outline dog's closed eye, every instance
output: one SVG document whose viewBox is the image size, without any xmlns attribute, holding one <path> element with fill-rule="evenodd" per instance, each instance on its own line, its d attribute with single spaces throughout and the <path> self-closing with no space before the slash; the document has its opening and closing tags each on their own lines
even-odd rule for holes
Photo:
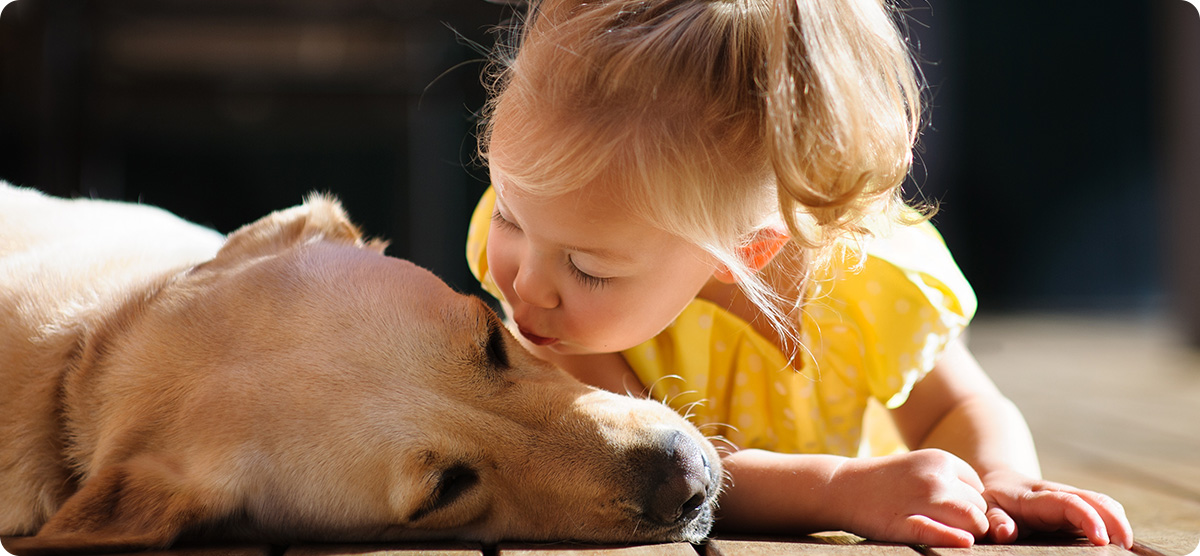
<svg viewBox="0 0 1200 556">
<path fill-rule="evenodd" d="M 458 464 L 449 467 L 441 471 L 437 484 L 426 502 L 410 516 L 409 521 L 415 522 L 434 512 L 448 507 L 479 484 L 480 479 L 478 473 L 466 465 Z"/>
<path fill-rule="evenodd" d="M 499 322 L 495 319 L 489 319 L 488 338 L 486 349 L 487 360 L 496 368 L 501 369 L 509 367 L 510 364 L 507 351 L 504 342 L 504 333 Z"/>
</svg>

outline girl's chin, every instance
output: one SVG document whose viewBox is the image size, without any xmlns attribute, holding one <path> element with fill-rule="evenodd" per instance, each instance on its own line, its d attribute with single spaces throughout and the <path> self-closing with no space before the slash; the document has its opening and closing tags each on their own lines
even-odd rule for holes
<svg viewBox="0 0 1200 556">
<path fill-rule="evenodd" d="M 623 350 L 595 349 L 567 340 L 539 336 L 523 329 L 518 328 L 516 336 L 522 345 L 528 350 L 536 355 L 545 354 L 551 354 L 568 356 L 595 355 L 618 352 Z"/>
<path fill-rule="evenodd" d="M 538 351 L 553 353 L 559 355 L 580 355 L 588 353 L 588 352 L 570 344 L 561 341 L 557 341 L 551 344 L 538 346 L 535 347 L 535 352 Z"/>
<path fill-rule="evenodd" d="M 541 345 L 535 344 L 530 338 L 524 338 L 526 347 L 535 354 L 544 353 L 551 353 L 557 355 L 563 355 L 570 356 L 595 354 L 595 352 L 571 343 L 556 339 L 554 342 Z"/>
</svg>

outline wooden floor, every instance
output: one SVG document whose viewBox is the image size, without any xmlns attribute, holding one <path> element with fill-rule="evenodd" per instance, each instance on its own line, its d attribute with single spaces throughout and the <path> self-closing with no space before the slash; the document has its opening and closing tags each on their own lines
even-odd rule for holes
<svg viewBox="0 0 1200 556">
<path fill-rule="evenodd" d="M 1000 387 L 1022 408 L 1034 432 L 1046 478 L 1108 493 L 1124 504 L 1135 530 L 1137 556 L 1181 556 L 1193 553 L 1200 543 L 1200 350 L 1186 348 L 1164 320 L 1146 317 L 1026 315 L 977 319 L 968 337 L 974 353 Z M 180 549 L 158 554 L 165 556 L 394 556 L 422 554 L 489 556 L 758 556 L 762 555 L 849 556 L 1132 556 L 1128 550 L 1112 547 L 1093 547 L 1063 536 L 1034 537 L 1013 546 L 981 545 L 966 551 L 870 543 L 842 533 L 792 539 L 717 538 L 701 546 L 682 544 L 606 547 L 567 544 L 479 546 L 453 544 L 376 546 L 263 546 Z"/>
<path fill-rule="evenodd" d="M 1110 494 L 1124 505 L 1134 527 L 1135 538 L 1143 549 L 1182 556 L 1194 552 L 1200 542 L 1200 350 L 1187 348 L 1165 320 L 1146 317 L 1114 316 L 1024 316 L 978 320 L 971 328 L 970 343 L 975 354 L 1002 390 L 1021 407 L 1034 433 L 1046 478 Z"/>
</svg>

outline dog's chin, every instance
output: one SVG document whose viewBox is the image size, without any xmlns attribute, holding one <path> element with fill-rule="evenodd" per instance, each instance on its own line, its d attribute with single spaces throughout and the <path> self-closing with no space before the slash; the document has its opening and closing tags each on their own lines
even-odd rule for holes
<svg viewBox="0 0 1200 556">
<path fill-rule="evenodd" d="M 708 536 L 713 526 L 714 520 L 714 504 L 710 500 L 695 517 L 678 525 L 672 530 L 666 531 L 661 538 L 668 541 L 677 542 L 687 542 L 695 544 L 703 542 Z"/>
<path fill-rule="evenodd" d="M 695 544 L 704 542 L 713 528 L 716 505 L 716 497 L 708 499 L 694 516 L 669 525 L 658 524 L 638 519 L 620 526 L 528 536 L 505 534 L 495 535 L 467 529 L 425 530 L 391 527 L 387 533 L 378 536 L 381 540 L 400 541 L 458 541 L 477 542 L 486 546 L 494 546 L 504 542 L 527 543 L 576 543 L 606 545 L 617 545 L 639 543 L 685 542 Z"/>
</svg>

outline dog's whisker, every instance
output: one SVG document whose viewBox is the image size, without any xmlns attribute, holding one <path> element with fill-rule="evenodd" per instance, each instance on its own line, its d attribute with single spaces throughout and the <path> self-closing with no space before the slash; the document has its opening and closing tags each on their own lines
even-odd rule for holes
<svg viewBox="0 0 1200 556">
<path fill-rule="evenodd" d="M 693 421 L 693 417 L 695 416 L 694 409 L 699 406 L 704 406 L 707 399 L 700 399 L 685 405 L 681 410 L 681 414 L 683 414 L 684 418 L 690 421 Z"/>
<path fill-rule="evenodd" d="M 659 385 L 668 380 L 677 380 L 686 384 L 686 380 L 680 375 L 673 374 L 663 376 L 654 381 L 651 385 L 648 386 L 647 391 L 650 396 L 657 398 L 655 392 Z M 665 403 L 669 404 L 668 399 L 672 397 L 668 395 L 661 396 L 663 397 Z"/>
<path fill-rule="evenodd" d="M 717 451 L 726 455 L 739 451 L 739 449 L 736 444 L 723 435 L 706 435 L 706 437 Z M 724 427 L 735 430 L 732 426 L 714 423 L 713 426 Z"/>
<path fill-rule="evenodd" d="M 678 392 L 663 402 L 669 406 L 674 407 L 675 401 L 685 396 L 694 395 L 699 395 L 699 392 L 695 390 L 688 390 L 686 391 Z M 685 418 L 687 417 L 686 413 L 691 410 L 687 409 L 693 404 L 689 404 L 677 411 L 681 414 L 684 414 Z M 699 401 L 705 401 L 702 397 Z"/>
</svg>

